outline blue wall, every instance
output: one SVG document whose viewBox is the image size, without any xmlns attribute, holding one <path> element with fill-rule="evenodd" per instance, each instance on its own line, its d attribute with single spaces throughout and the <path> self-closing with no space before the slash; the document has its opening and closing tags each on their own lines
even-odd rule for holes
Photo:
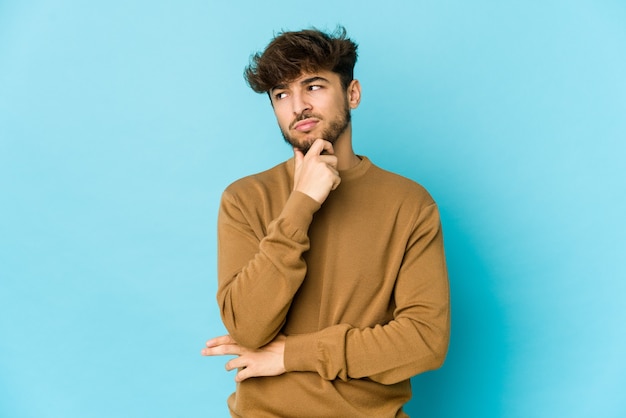
<svg viewBox="0 0 626 418">
<path fill-rule="evenodd" d="M 453 336 L 445 367 L 413 378 L 414 397 L 407 409 L 414 417 L 626 417 L 626 311 L 623 300 L 626 295 L 626 174 L 626 3 L 618 1 L 416 1 L 376 2 L 321 0 L 312 4 L 277 2 L 125 1 L 96 2 L 3 0 L 0 4 L 0 417 L 19 418 L 226 416 L 225 399 L 234 387 L 233 376 L 223 370 L 224 359 L 203 359 L 198 352 L 207 338 L 223 333 L 215 301 L 215 221 L 220 192 L 232 180 L 268 167 L 289 157 L 266 98 L 250 92 L 241 75 L 250 53 L 264 47 L 276 30 L 344 24 L 361 46 L 357 74 L 363 85 L 363 105 L 353 113 L 356 151 L 369 156 L 377 164 L 421 182 L 431 191 L 442 209 L 453 301 Z"/>
</svg>

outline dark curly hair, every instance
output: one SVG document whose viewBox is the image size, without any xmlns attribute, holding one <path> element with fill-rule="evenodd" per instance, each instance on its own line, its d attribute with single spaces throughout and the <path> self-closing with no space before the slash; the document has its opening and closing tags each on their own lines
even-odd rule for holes
<svg viewBox="0 0 626 418">
<path fill-rule="evenodd" d="M 333 33 L 325 33 L 315 28 L 292 32 L 281 32 L 273 38 L 264 51 L 251 56 L 250 63 L 245 69 L 244 75 L 247 82 L 254 91 L 258 93 L 268 92 L 276 85 L 294 80 L 304 72 L 313 72 L 321 70 L 328 70 L 338 74 L 343 87 L 347 88 L 353 77 L 354 68 L 357 58 L 357 44 L 348 38 L 344 27 L 339 26 Z"/>
</svg>

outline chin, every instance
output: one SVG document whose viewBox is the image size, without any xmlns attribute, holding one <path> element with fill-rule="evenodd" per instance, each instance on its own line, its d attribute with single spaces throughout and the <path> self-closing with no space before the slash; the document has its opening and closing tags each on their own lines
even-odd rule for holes
<svg viewBox="0 0 626 418">
<path fill-rule="evenodd" d="M 315 140 L 310 140 L 312 141 L 305 141 L 304 143 L 300 143 L 297 147 L 302 153 L 306 155 L 306 154 L 312 145 L 314 141 Z"/>
<path fill-rule="evenodd" d="M 283 135 L 284 139 L 288 143 L 292 146 L 299 149 L 306 154 L 306 153 L 316 139 L 317 137 L 310 135 L 308 135 L 302 139 L 298 138 L 294 138 L 293 136 L 287 136 Z"/>
</svg>

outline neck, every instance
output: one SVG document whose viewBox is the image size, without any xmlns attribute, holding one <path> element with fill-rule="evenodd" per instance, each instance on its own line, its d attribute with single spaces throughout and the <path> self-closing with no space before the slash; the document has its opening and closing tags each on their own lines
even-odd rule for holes
<svg viewBox="0 0 626 418">
<path fill-rule="evenodd" d="M 336 154 L 338 160 L 337 165 L 337 170 L 342 171 L 347 170 L 357 165 L 361 159 L 354 153 L 352 146 L 352 139 L 351 124 L 346 129 L 335 142 L 333 146 L 335 156 Z"/>
</svg>

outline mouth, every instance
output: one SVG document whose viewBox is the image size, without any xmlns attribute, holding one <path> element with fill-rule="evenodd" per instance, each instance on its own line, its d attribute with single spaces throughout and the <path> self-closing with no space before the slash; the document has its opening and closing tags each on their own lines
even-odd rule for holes
<svg viewBox="0 0 626 418">
<path fill-rule="evenodd" d="M 308 132 L 312 130 L 319 122 L 319 120 L 314 118 L 309 118 L 299 121 L 291 128 L 300 132 Z"/>
</svg>

